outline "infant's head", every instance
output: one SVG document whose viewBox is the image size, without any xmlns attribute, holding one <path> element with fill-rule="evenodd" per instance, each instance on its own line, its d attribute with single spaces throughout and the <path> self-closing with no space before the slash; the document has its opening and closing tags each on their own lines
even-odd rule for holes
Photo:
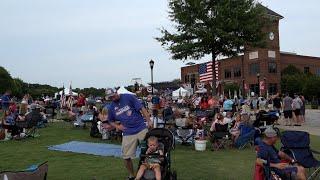
<svg viewBox="0 0 320 180">
<path fill-rule="evenodd" d="M 153 150 L 156 150 L 158 147 L 158 138 L 154 136 L 150 136 L 148 139 L 148 147 Z"/>
</svg>

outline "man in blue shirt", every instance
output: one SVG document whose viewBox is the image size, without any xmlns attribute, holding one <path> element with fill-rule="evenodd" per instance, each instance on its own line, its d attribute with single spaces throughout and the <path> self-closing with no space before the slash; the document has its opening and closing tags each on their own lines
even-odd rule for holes
<svg viewBox="0 0 320 180">
<path fill-rule="evenodd" d="M 5 94 L 0 98 L 2 99 L 1 104 L 3 110 L 8 110 L 9 109 L 10 101 L 10 96 L 11 92 L 9 90 L 5 92 Z"/>
<path fill-rule="evenodd" d="M 152 123 L 150 119 L 150 115 L 140 102 L 135 96 L 128 94 L 117 94 L 114 89 L 108 88 L 106 91 L 106 98 L 113 101 L 108 108 L 108 120 L 111 125 L 123 132 L 122 147 L 122 156 L 125 161 L 125 165 L 129 173 L 128 179 L 134 179 L 134 172 L 133 167 L 132 158 L 135 158 L 136 154 L 135 155 L 138 144 L 138 142 L 144 140 L 146 134 L 148 130 L 147 129 L 145 121 L 146 120 L 149 128 L 152 128 Z M 114 121 L 119 121 L 120 123 L 119 125 Z"/>
<path fill-rule="evenodd" d="M 282 151 L 278 151 L 274 146 L 278 138 L 277 132 L 270 126 L 265 130 L 264 134 L 264 138 L 260 144 L 259 144 L 257 156 L 257 160 L 256 162 L 262 166 L 263 166 L 263 161 L 267 163 L 270 166 L 271 170 L 284 179 L 286 179 L 286 174 L 290 174 L 294 176 L 296 175 L 297 179 L 301 180 L 305 180 L 306 179 L 306 175 L 305 170 L 302 166 L 296 165 L 295 164 L 295 160 L 283 152 Z M 282 159 L 292 163 L 290 164 L 281 162 L 281 158 Z"/>
</svg>

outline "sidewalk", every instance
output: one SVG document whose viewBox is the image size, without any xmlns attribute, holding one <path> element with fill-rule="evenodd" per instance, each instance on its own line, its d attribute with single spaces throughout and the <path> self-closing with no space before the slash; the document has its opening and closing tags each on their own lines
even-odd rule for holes
<svg viewBox="0 0 320 180">
<path fill-rule="evenodd" d="M 306 122 L 301 126 L 283 126 L 284 122 L 278 122 L 282 125 L 277 125 L 277 127 L 281 129 L 288 130 L 304 131 L 308 132 L 313 135 L 320 136 L 320 110 L 313 110 L 310 109 L 306 110 Z"/>
</svg>

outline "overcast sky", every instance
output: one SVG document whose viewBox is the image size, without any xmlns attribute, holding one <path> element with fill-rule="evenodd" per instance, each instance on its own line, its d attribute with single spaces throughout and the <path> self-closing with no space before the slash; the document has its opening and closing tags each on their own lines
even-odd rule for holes
<svg viewBox="0 0 320 180">
<path fill-rule="evenodd" d="M 47 84 L 62 87 L 62 83 L 67 87 L 72 80 L 72 88 L 95 87 L 108 87 L 131 84 L 131 78 L 141 78 L 144 83 L 150 82 L 149 59 L 155 60 L 154 74 L 154 81 L 169 81 L 180 77 L 180 67 L 184 65 L 184 62 L 170 60 L 170 56 L 153 37 L 159 36 L 159 27 L 171 27 L 167 12 L 167 0 L 0 0 L 0 66 L 4 66 L 13 77 L 18 77 L 27 82 Z M 318 22 L 320 18 L 319 8 L 320 0 L 262 0 L 263 4 L 285 17 L 280 24 L 280 42 L 281 50 L 300 54 L 320 57 L 320 26 Z M 209 60 L 205 57 L 201 62 Z"/>
</svg>

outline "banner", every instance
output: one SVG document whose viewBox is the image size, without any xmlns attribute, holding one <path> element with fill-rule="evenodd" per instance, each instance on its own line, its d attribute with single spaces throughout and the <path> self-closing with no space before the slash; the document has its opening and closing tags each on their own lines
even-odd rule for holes
<svg viewBox="0 0 320 180">
<path fill-rule="evenodd" d="M 247 90 L 249 90 L 248 84 L 245 83 L 244 85 L 244 89 Z"/>
<path fill-rule="evenodd" d="M 260 81 L 260 85 L 258 86 L 260 86 L 260 90 L 265 90 L 265 82 L 264 81 Z"/>
</svg>

